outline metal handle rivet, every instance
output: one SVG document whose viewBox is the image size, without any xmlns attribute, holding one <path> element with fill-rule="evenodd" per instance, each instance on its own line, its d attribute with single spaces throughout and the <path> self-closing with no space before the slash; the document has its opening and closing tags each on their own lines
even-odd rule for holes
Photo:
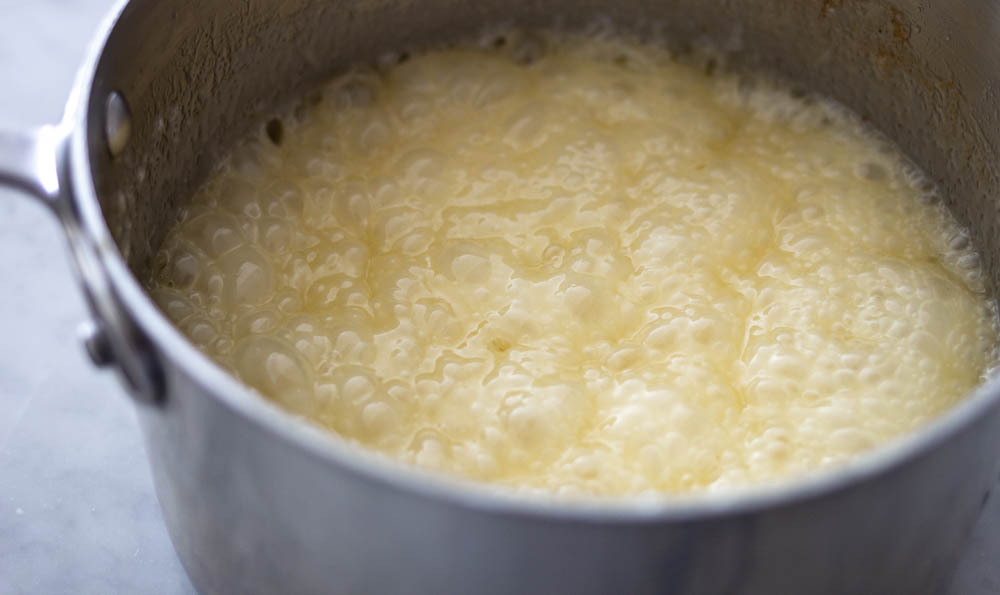
<svg viewBox="0 0 1000 595">
<path fill-rule="evenodd" d="M 122 153 L 128 143 L 131 133 L 131 118 L 128 106 L 123 96 L 116 91 L 112 91 L 106 100 L 105 127 L 106 139 L 109 151 L 112 157 L 116 157 Z"/>
<path fill-rule="evenodd" d="M 98 367 L 105 367 L 111 364 L 114 359 L 109 341 L 102 329 L 90 320 L 81 324 L 78 330 L 79 336 L 91 361 Z"/>
</svg>

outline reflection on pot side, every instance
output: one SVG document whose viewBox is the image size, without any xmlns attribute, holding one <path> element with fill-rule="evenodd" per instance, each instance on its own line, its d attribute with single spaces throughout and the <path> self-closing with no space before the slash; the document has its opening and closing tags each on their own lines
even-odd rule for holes
<svg viewBox="0 0 1000 595">
<path fill-rule="evenodd" d="M 838 106 L 766 79 L 729 73 L 710 52 L 678 59 L 663 49 L 616 39 L 510 33 L 478 44 L 402 57 L 352 71 L 332 81 L 319 94 L 238 147 L 187 207 L 159 254 L 151 290 L 162 308 L 198 346 L 268 398 L 348 439 L 402 461 L 523 491 L 594 496 L 715 490 L 772 480 L 839 463 L 920 425 L 963 397 L 980 382 L 995 358 L 996 314 L 984 291 L 978 257 L 923 175 L 894 147 Z"/>
</svg>

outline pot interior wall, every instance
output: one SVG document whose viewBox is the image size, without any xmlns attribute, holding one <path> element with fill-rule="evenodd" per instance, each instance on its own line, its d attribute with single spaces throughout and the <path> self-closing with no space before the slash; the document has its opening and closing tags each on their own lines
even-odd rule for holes
<svg viewBox="0 0 1000 595">
<path fill-rule="evenodd" d="M 995 96 L 1000 50 L 989 27 L 1000 7 L 987 1 L 942 3 L 833 0 L 733 2 L 729 0 L 622 0 L 618 2 L 535 0 L 525 2 L 430 0 L 301 0 L 234 2 L 227 0 L 133 0 L 125 10 L 108 41 L 90 97 L 88 131 L 94 179 L 109 228 L 134 273 L 145 280 L 152 256 L 176 212 L 230 145 L 274 109 L 356 61 L 372 58 L 387 50 L 416 48 L 438 40 L 469 36 L 492 24 L 585 26 L 601 19 L 642 35 L 667 37 L 676 48 L 707 40 L 729 53 L 734 64 L 775 71 L 810 89 L 834 97 L 873 122 L 939 182 L 954 213 L 969 230 L 983 257 L 991 289 L 996 293 L 1000 272 L 997 152 L 1000 131 Z M 104 135 L 104 105 L 111 90 L 121 91 L 131 109 L 133 133 L 124 153 L 111 159 Z"/>
</svg>

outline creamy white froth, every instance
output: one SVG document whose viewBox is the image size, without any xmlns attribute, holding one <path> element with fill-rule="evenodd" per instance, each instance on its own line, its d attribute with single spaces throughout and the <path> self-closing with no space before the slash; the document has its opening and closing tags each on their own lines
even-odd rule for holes
<svg viewBox="0 0 1000 595">
<path fill-rule="evenodd" d="M 697 68 L 659 49 L 622 40 L 513 35 L 506 51 L 467 47 L 418 54 L 395 66 L 355 70 L 328 83 L 318 101 L 270 128 L 242 144 L 199 192 L 163 245 L 151 290 L 157 301 L 193 342 L 265 397 L 349 440 L 404 462 L 526 491 L 603 496 L 719 489 L 785 478 L 845 460 L 922 425 L 970 393 L 993 361 L 996 324 L 984 291 L 978 258 L 921 173 L 847 111 L 766 81 Z"/>
</svg>

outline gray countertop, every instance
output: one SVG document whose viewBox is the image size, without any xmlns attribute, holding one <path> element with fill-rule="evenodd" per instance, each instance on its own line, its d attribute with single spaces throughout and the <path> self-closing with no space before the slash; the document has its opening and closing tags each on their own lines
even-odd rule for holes
<svg viewBox="0 0 1000 595">
<path fill-rule="evenodd" d="M 54 220 L 39 205 L 0 190 L 0 421 L 0 593 L 78 594 L 139 593 L 186 594 L 194 591 L 170 544 L 156 500 L 132 406 L 113 376 L 92 369 L 75 337 L 77 324 L 85 318 L 84 307 L 69 267 L 63 239 Z M 58 120 L 86 43 L 113 0 L 0 0 L 0 81 L 0 127 L 26 127 Z M 948 593 L 966 595 L 1000 594 L 1000 496 L 991 497 L 963 562 Z"/>
</svg>

